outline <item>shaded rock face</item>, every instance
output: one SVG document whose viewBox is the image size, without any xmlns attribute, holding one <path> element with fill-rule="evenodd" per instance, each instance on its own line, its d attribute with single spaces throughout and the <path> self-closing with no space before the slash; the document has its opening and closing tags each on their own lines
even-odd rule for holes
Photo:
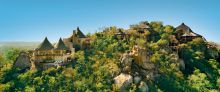
<svg viewBox="0 0 220 92">
<path fill-rule="evenodd" d="M 133 72 L 136 72 L 135 76 L 142 76 L 143 79 L 155 79 L 153 78 L 157 76 L 154 74 L 157 74 L 156 68 L 154 63 L 150 62 L 149 58 L 150 57 L 146 55 L 148 55 L 146 49 L 138 47 L 139 46 L 134 46 L 132 50 L 132 54 L 131 54 L 134 59 L 134 61 L 132 65 L 132 68 Z"/>
<path fill-rule="evenodd" d="M 27 53 L 23 52 L 21 52 L 17 58 L 14 64 L 15 69 L 16 68 L 25 69 L 26 68 L 30 68 L 31 66 L 30 58 L 29 58 Z"/>
<path fill-rule="evenodd" d="M 130 54 L 131 53 L 127 52 L 123 54 L 121 61 L 122 73 L 124 73 L 129 74 L 131 70 L 132 59 Z"/>
<path fill-rule="evenodd" d="M 132 51 L 128 51 L 122 55 L 121 62 L 121 74 L 117 76 L 114 78 L 115 82 L 115 83 L 120 90 L 122 90 L 126 88 L 129 84 L 133 83 L 137 85 L 140 85 L 140 82 L 147 79 L 154 79 L 155 75 L 156 77 L 157 72 L 155 72 L 155 65 L 151 62 L 149 61 L 149 57 L 147 55 L 146 50 L 137 46 L 135 47 L 134 47 Z M 144 86 L 141 88 L 140 89 L 144 91 L 148 90 L 147 89 L 146 84 L 141 86 Z"/>
<path fill-rule="evenodd" d="M 133 83 L 133 77 L 131 75 L 122 73 L 120 75 L 114 78 L 114 80 L 116 85 L 119 90 L 123 90 L 132 83 Z"/>
<path fill-rule="evenodd" d="M 134 63 L 135 62 L 140 66 L 145 69 L 146 69 L 150 70 L 155 68 L 155 65 L 149 61 L 149 56 L 148 58 L 147 53 L 145 49 L 135 46 L 133 49 L 131 54 L 134 59 Z"/>
</svg>

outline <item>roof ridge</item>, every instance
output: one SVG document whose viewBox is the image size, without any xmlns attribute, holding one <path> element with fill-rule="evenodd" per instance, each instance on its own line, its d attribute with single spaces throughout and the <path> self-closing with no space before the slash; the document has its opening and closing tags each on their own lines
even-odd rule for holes
<svg viewBox="0 0 220 92">
<path fill-rule="evenodd" d="M 64 43 L 62 39 L 60 38 L 58 42 L 55 46 L 55 50 L 67 50 L 68 48 Z"/>
<path fill-rule="evenodd" d="M 85 38 L 86 37 L 83 33 L 79 28 L 78 26 L 77 29 L 75 31 L 76 36 L 79 38 Z"/>
<path fill-rule="evenodd" d="M 180 23 L 182 24 L 176 27 L 177 30 L 181 30 L 187 32 L 193 32 L 190 27 L 185 24 L 186 23 Z"/>
<path fill-rule="evenodd" d="M 54 48 L 53 46 L 49 41 L 47 37 L 45 37 L 44 41 L 38 46 L 37 50 L 50 50 Z"/>
</svg>

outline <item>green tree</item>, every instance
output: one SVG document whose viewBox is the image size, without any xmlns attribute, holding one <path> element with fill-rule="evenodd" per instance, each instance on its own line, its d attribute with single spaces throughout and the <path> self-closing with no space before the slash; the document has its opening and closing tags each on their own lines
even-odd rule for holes
<svg viewBox="0 0 220 92">
<path fill-rule="evenodd" d="M 202 73 L 201 73 L 199 69 L 196 69 L 193 73 L 193 74 L 188 77 L 188 82 L 190 86 L 191 84 L 191 86 L 199 91 L 204 91 L 208 92 L 211 87 L 212 87 L 210 83 L 207 79 L 207 78 L 206 74 Z"/>
<path fill-rule="evenodd" d="M 27 92 L 36 92 L 34 87 L 26 86 L 24 91 Z"/>
<path fill-rule="evenodd" d="M 2 66 L 6 64 L 6 61 L 4 57 L 0 54 L 0 68 L 4 67 Z"/>
<path fill-rule="evenodd" d="M 170 25 L 166 25 L 168 26 L 164 26 L 164 31 L 167 33 L 173 33 L 174 31 L 174 27 Z"/>
<path fill-rule="evenodd" d="M 9 49 L 9 50 L 5 52 L 5 55 L 6 59 L 12 62 L 14 62 L 18 56 L 20 52 L 20 50 L 15 48 L 11 48 L 13 49 Z"/>
<path fill-rule="evenodd" d="M 220 78 L 218 78 L 217 81 L 216 85 L 220 91 Z"/>
</svg>

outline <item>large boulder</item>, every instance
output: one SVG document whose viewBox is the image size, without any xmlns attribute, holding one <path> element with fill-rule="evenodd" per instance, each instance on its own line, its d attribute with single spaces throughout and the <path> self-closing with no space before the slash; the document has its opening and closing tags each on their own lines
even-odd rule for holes
<svg viewBox="0 0 220 92">
<path fill-rule="evenodd" d="M 114 78 L 114 79 L 116 86 L 119 90 L 123 90 L 132 83 L 133 83 L 133 77 L 131 75 L 122 73 L 120 75 Z"/>
<path fill-rule="evenodd" d="M 122 57 L 121 62 L 122 66 L 130 66 L 132 62 L 131 55 L 130 56 L 128 52 L 126 53 L 124 53 Z"/>
</svg>

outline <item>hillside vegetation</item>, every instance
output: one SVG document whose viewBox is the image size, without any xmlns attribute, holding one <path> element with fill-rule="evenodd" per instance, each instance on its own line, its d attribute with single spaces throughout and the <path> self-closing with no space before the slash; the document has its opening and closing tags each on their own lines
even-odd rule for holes
<svg viewBox="0 0 220 92">
<path fill-rule="evenodd" d="M 174 26 L 168 25 L 164 25 L 160 22 L 150 22 L 149 25 L 150 29 L 141 34 L 137 32 L 139 25 L 149 22 L 142 22 L 139 24 L 132 25 L 130 29 L 122 29 L 120 30 L 126 34 L 131 34 L 126 37 L 121 39 L 116 37 L 115 35 L 118 31 L 118 27 L 110 27 L 95 33 L 87 35 L 92 41 L 88 49 L 78 51 L 74 56 L 76 59 L 72 61 L 72 63 L 65 67 L 61 67 L 57 69 L 53 68 L 43 71 L 24 70 L 14 69 L 13 66 L 13 62 L 21 51 L 18 49 L 10 49 L 0 56 L 0 91 L 9 92 L 7 91 L 44 92 L 106 92 L 119 91 L 119 89 L 114 82 L 114 78 L 124 72 L 134 77 L 137 76 L 141 79 L 137 82 L 133 82 L 123 89 L 124 91 L 135 92 L 147 91 L 152 92 L 219 92 L 220 88 L 220 52 L 214 44 L 210 47 L 208 42 L 201 38 L 196 38 L 189 42 L 177 44 L 178 50 L 174 49 L 170 44 L 178 39 L 174 37 L 177 32 Z M 131 68 L 123 69 L 122 58 L 125 53 L 132 51 L 136 47 L 141 48 L 142 56 L 147 59 L 138 61 L 137 57 L 131 57 L 132 61 Z M 152 69 L 145 69 L 139 64 L 134 63 L 139 61 L 142 65 L 147 64 Z"/>
</svg>

